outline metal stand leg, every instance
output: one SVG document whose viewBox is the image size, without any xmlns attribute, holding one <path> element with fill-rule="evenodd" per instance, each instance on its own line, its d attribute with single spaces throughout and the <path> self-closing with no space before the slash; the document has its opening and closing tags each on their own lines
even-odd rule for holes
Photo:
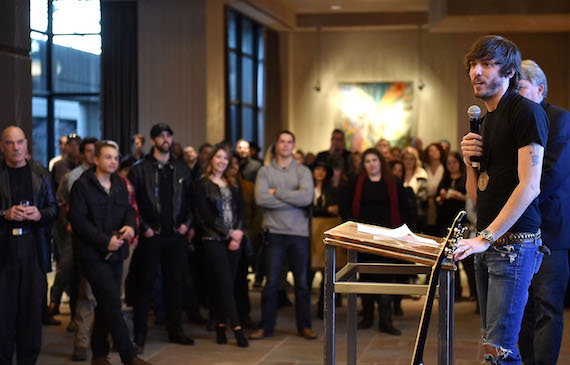
<svg viewBox="0 0 570 365">
<path fill-rule="evenodd" d="M 324 288 L 324 338 L 325 346 L 324 351 L 325 365 L 333 365 L 335 362 L 335 295 L 334 290 L 336 266 L 336 248 L 331 245 L 326 245 Z"/>
<path fill-rule="evenodd" d="M 454 277 L 454 272 L 446 270 L 442 270 L 439 276 L 439 317 L 438 340 L 438 363 L 441 365 L 453 365 L 454 361 L 453 356 L 453 337 L 454 315 L 455 286 Z"/>
<path fill-rule="evenodd" d="M 357 357 L 357 293 L 350 293 L 348 296 L 347 321 L 347 365 L 356 365 Z M 348 264 L 357 264 L 357 252 L 352 250 L 348 250 Z M 347 277 L 351 281 L 356 281 L 357 270 L 355 268 L 352 273 Z"/>
</svg>

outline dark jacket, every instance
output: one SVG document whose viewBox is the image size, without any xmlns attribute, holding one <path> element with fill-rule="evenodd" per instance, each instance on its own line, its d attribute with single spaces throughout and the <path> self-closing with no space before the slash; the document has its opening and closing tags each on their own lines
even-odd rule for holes
<svg viewBox="0 0 570 365">
<path fill-rule="evenodd" d="M 32 160 L 27 163 L 30 165 L 32 177 L 33 200 L 30 204 L 37 207 L 41 215 L 40 221 L 36 222 L 32 222 L 33 235 L 35 240 L 41 269 L 45 272 L 51 272 L 51 247 L 50 243 L 51 233 L 51 226 L 57 217 L 58 211 L 57 203 L 54 196 L 49 172 L 39 163 Z M 11 200 L 10 181 L 5 161 L 0 161 L 0 210 L 7 210 L 15 204 Z M 0 265 L 4 265 L 4 261 L 8 252 L 6 245 L 8 244 L 10 232 L 10 223 L 0 216 Z"/>
<path fill-rule="evenodd" d="M 335 215 L 329 212 L 328 208 L 335 205 L 339 205 L 339 188 L 333 187 L 329 180 L 325 180 L 322 186 L 321 196 L 316 198 L 318 203 L 313 202 L 312 209 L 312 217 L 335 217 Z"/>
<path fill-rule="evenodd" d="M 547 103 L 543 99 L 541 103 L 547 115 L 550 122 L 548 141 L 545 151 L 541 188 L 541 193 L 539 197 L 539 207 L 542 218 L 541 230 L 542 230 L 543 243 L 551 249 L 570 249 L 570 204 L 567 204 L 570 200 L 570 113 L 564 109 Z"/>
<path fill-rule="evenodd" d="M 135 190 L 136 198 L 140 214 L 140 230 L 143 234 L 149 227 L 158 232 L 161 226 L 159 195 L 157 187 L 158 177 L 158 162 L 152 154 L 148 154 L 142 159 L 137 162 L 129 172 L 128 178 Z M 174 221 L 172 226 L 176 229 L 182 224 L 186 224 L 189 228 L 192 226 L 191 192 L 192 182 L 189 169 L 183 161 L 177 160 L 171 156 L 168 163 L 169 168 L 173 170 L 173 213 Z"/>
<path fill-rule="evenodd" d="M 202 177 L 198 182 L 196 186 L 195 198 L 200 224 L 202 231 L 202 239 L 207 240 L 224 240 L 229 239 L 230 230 L 223 225 L 221 188 L 206 177 Z M 233 222 L 232 229 L 237 229 L 244 230 L 245 207 L 243 195 L 239 181 L 236 186 L 228 185 L 232 194 L 232 206 Z"/>
<path fill-rule="evenodd" d="M 73 232 L 73 244 L 74 256 L 81 260 L 103 260 L 110 252 L 107 248 L 112 235 L 117 233 L 126 224 L 136 230 L 136 216 L 132 207 L 129 203 L 127 187 L 116 173 L 111 176 L 111 192 L 107 194 L 96 178 L 93 167 L 84 172 L 81 176 L 73 185 L 71 192 L 69 217 Z M 110 256 L 108 260 L 121 260 L 128 257 L 128 244 L 126 240 L 119 250 Z"/>
<path fill-rule="evenodd" d="M 256 177 L 259 170 L 262 166 L 262 163 L 256 160 L 251 158 L 247 158 L 245 162 L 240 162 L 240 172 L 243 178 L 248 181 L 253 182 L 255 182 Z"/>
</svg>

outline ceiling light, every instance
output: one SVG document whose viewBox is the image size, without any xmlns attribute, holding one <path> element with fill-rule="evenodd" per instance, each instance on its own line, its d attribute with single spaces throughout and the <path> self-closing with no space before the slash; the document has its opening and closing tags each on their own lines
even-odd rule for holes
<svg viewBox="0 0 570 365">
<path fill-rule="evenodd" d="M 331 5 L 331 10 L 340 10 L 343 8 L 339 5 Z"/>
</svg>

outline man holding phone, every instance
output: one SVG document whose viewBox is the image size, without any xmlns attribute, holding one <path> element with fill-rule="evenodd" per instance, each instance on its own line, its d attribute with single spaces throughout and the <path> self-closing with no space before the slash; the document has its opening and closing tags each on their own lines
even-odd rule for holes
<svg viewBox="0 0 570 365">
<path fill-rule="evenodd" d="M 116 173 L 119 163 L 118 145 L 111 141 L 101 141 L 95 145 L 95 167 L 85 171 L 72 187 L 70 203 L 70 217 L 73 233 L 74 252 L 82 273 L 90 284 L 97 303 L 91 339 L 91 346 L 93 354 L 91 365 L 104 365 L 109 364 L 107 357 L 109 350 L 108 335 L 110 331 L 123 363 L 131 365 L 143 365 L 148 363 L 137 357 L 136 352 L 130 340 L 128 330 L 121 311 L 121 282 L 123 262 L 128 256 L 128 240 L 134 238 L 136 225 L 136 214 L 129 203 L 127 187 Z"/>
</svg>

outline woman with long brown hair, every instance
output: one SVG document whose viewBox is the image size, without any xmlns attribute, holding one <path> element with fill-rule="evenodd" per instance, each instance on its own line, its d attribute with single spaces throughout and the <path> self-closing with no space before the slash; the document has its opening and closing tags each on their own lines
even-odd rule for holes
<svg viewBox="0 0 570 365">
<path fill-rule="evenodd" d="M 248 343 L 240 323 L 235 300 L 234 289 L 236 274 L 242 248 L 241 244 L 244 239 L 244 200 L 240 185 L 234 176 L 228 175 L 228 167 L 231 155 L 228 149 L 221 145 L 216 145 L 209 154 L 208 161 L 202 176 L 196 185 L 196 195 L 195 199 L 198 206 L 198 216 L 202 229 L 202 236 L 204 251 L 214 277 L 214 281 L 216 286 L 213 305 L 217 324 L 216 332 L 218 345 L 227 343 L 226 332 L 226 318 L 230 321 L 238 346 L 247 347 Z"/>
<path fill-rule="evenodd" d="M 408 210 L 406 197 L 401 183 L 393 178 L 390 166 L 376 149 L 371 148 L 362 153 L 361 174 L 351 180 L 343 201 L 343 218 L 390 228 L 396 228 L 406 221 Z M 394 335 L 400 335 L 401 331 L 394 327 L 392 321 L 392 295 L 363 295 L 362 298 L 364 319 L 359 323 L 359 328 L 370 328 L 373 322 L 374 302 L 378 300 L 378 309 L 380 317 L 379 324 L 379 331 Z M 359 262 L 389 262 L 387 258 L 359 252 L 358 257 Z M 363 281 L 393 281 L 391 277 L 385 275 L 361 274 L 359 278 Z"/>
</svg>

